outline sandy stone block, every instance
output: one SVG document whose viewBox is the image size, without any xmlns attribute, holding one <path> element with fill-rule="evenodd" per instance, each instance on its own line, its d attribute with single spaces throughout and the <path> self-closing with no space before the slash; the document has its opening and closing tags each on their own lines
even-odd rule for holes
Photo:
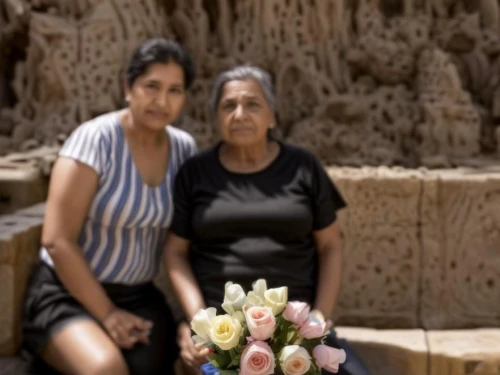
<svg viewBox="0 0 500 375">
<path fill-rule="evenodd" d="M 417 229 L 419 221 L 418 209 L 422 186 L 418 171 L 410 172 L 396 169 L 380 168 L 364 168 L 360 169 L 342 168 L 330 168 L 329 172 L 348 204 L 348 208 L 340 211 L 339 220 L 342 231 L 344 266 L 342 285 L 335 317 L 336 325 L 367 326 L 378 328 L 410 328 L 417 327 L 418 291 L 421 251 Z"/>
<path fill-rule="evenodd" d="M 424 183 L 424 192 L 422 202 L 422 228 L 423 254 L 421 310 L 423 328 L 432 329 L 489 327 L 500 327 L 500 173 L 490 173 L 478 171 L 460 170 L 433 172 Z"/>
<path fill-rule="evenodd" d="M 14 312 L 14 306 L 13 302 L 15 293 L 14 268 L 9 265 L 0 265 L 0 287 L 2 291 L 0 294 L 0 355 L 9 355 L 13 354 L 13 346 L 14 334 L 13 329 L 15 321 Z"/>
<path fill-rule="evenodd" d="M 43 176 L 41 172 L 38 168 L 25 166 L 12 168 L 7 168 L 0 166 L 0 195 L 1 199 L 0 208 L 0 214 L 12 213 L 16 210 L 22 208 L 44 201 L 47 195 L 48 184 L 47 177 Z"/>
<path fill-rule="evenodd" d="M 9 215 L 2 218 L 4 225 L 7 221 L 7 229 L 0 230 L 0 290 L 2 290 L 0 301 L 0 355 L 11 355 L 15 353 L 19 346 L 21 338 L 20 325 L 25 292 L 29 278 L 38 260 L 38 255 L 41 233 L 41 229 L 43 218 Z"/>
<path fill-rule="evenodd" d="M 348 341 L 356 352 L 361 356 L 367 366 L 370 370 L 372 375 L 427 375 L 428 361 L 428 349 L 424 331 L 420 329 L 398 330 L 382 330 L 366 328 L 342 327 L 337 327 L 336 330 L 339 337 Z"/>
<path fill-rule="evenodd" d="M 429 375 L 496 375 L 500 374 L 500 329 L 477 329 L 473 330 L 439 331 L 428 331 L 426 334 L 430 352 L 430 371 Z"/>
<path fill-rule="evenodd" d="M 16 211 L 16 216 L 28 217 L 32 217 L 43 218 L 45 214 L 46 202 L 41 202 L 43 203 L 36 204 Z"/>
</svg>

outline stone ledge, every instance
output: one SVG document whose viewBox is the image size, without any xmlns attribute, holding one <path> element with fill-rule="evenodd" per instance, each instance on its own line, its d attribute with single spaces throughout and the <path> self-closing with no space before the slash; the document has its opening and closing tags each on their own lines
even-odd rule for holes
<svg viewBox="0 0 500 375">
<path fill-rule="evenodd" d="M 0 214 L 5 214 L 12 213 L 19 209 L 44 201 L 46 198 L 48 190 L 48 180 L 47 176 L 43 175 L 38 167 L 28 164 L 21 164 L 11 163 L 7 165 L 0 163 Z"/>
<path fill-rule="evenodd" d="M 429 375 L 500 375 L 500 329 L 475 329 L 472 330 L 430 331 L 426 333 L 430 354 L 430 370 Z"/>
<path fill-rule="evenodd" d="M 21 339 L 20 324 L 25 291 L 27 283 L 38 258 L 38 253 L 43 217 L 14 215 L 0 216 L 0 290 L 3 290 L 0 294 L 0 355 L 12 355 L 17 352 Z"/>
<path fill-rule="evenodd" d="M 428 367 L 428 348 L 424 331 L 420 329 L 402 330 L 381 330 L 366 328 L 342 327 L 337 327 L 336 329 L 339 337 L 347 340 L 356 352 L 360 355 L 374 375 L 426 375 Z"/>
<path fill-rule="evenodd" d="M 442 331 L 425 331 L 420 329 L 406 330 L 381 330 L 365 328 L 337 327 L 339 337 L 346 339 L 364 360 L 374 375 L 500 375 L 500 329 L 485 329 Z"/>
</svg>

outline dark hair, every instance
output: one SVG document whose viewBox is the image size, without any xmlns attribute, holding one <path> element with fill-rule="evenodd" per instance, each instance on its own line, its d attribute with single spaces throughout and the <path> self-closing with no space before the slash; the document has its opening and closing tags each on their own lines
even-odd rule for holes
<svg viewBox="0 0 500 375">
<path fill-rule="evenodd" d="M 186 89 L 190 87 L 194 79 L 194 68 L 192 60 L 190 56 L 184 48 L 178 43 L 174 41 L 161 38 L 156 38 L 145 41 L 136 49 L 131 58 L 126 73 L 126 78 L 127 84 L 131 87 L 139 76 L 146 72 L 150 65 L 157 63 L 162 63 L 166 64 L 170 62 L 174 62 L 181 66 L 184 72 L 184 85 Z"/>
</svg>

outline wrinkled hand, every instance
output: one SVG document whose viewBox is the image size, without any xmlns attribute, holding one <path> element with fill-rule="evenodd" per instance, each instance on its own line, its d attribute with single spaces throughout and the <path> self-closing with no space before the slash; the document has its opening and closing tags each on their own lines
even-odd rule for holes
<svg viewBox="0 0 500 375">
<path fill-rule="evenodd" d="M 184 322 L 179 325 L 178 331 L 178 335 L 177 339 L 180 350 L 180 355 L 185 364 L 191 368 L 199 374 L 201 364 L 208 363 L 206 358 L 210 352 L 209 349 L 204 347 L 202 343 L 195 344 L 192 338 L 191 333 L 191 327 L 186 323 Z"/>
<path fill-rule="evenodd" d="M 102 322 L 102 324 L 115 343 L 121 348 L 128 349 L 132 348 L 137 342 L 141 342 L 145 344 L 149 344 L 149 333 L 153 326 L 152 322 L 143 319 L 124 310 L 116 309 L 106 316 L 106 317 Z"/>
</svg>

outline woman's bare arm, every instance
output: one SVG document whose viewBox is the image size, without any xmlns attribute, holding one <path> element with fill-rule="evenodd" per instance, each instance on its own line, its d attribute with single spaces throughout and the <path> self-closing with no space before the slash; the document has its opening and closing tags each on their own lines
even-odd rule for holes
<svg viewBox="0 0 500 375">
<path fill-rule="evenodd" d="M 97 189 L 98 183 L 98 175 L 93 169 L 84 164 L 68 158 L 58 158 L 53 168 L 48 197 L 42 235 L 42 244 L 47 250 L 54 264 L 55 270 L 61 280 L 73 297 L 83 305 L 98 321 L 102 321 L 114 308 L 114 304 L 107 296 L 99 282 L 92 272 L 87 261 L 77 243 L 78 238 L 90 205 Z"/>
<path fill-rule="evenodd" d="M 321 230 L 314 232 L 314 236 L 318 251 L 319 271 L 315 302 L 313 308 L 320 311 L 326 319 L 331 317 L 336 306 L 339 291 L 342 277 L 342 253 L 340 237 L 340 231 L 338 223 L 336 221 L 327 227 Z"/>
<path fill-rule="evenodd" d="M 186 319 L 190 321 L 199 310 L 205 308 L 205 305 L 202 294 L 190 266 L 188 256 L 190 241 L 174 234 L 170 232 L 164 250 L 164 256 L 165 268 L 173 289 L 186 315 Z"/>
</svg>

